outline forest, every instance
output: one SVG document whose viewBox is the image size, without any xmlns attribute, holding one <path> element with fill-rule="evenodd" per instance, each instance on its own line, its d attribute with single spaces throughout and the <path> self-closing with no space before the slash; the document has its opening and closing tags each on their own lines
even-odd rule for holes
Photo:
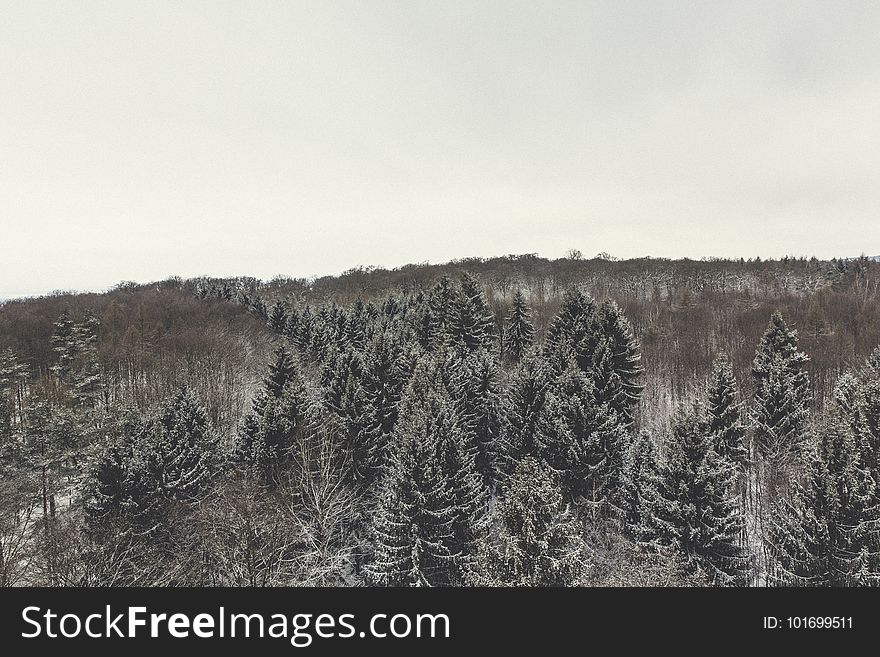
<svg viewBox="0 0 880 657">
<path fill-rule="evenodd" d="M 880 262 L 873 258 L 694 260 L 588 258 L 574 250 L 554 261 L 531 254 L 384 269 L 361 268 L 324 278 L 174 278 L 146 284 L 123 282 L 103 293 L 60 292 L 0 303 L 0 586 L 871 586 L 880 584 Z"/>
</svg>

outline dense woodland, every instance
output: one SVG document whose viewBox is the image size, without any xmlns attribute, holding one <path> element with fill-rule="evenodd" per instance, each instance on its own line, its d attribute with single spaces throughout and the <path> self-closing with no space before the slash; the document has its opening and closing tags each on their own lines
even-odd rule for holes
<svg viewBox="0 0 880 657">
<path fill-rule="evenodd" d="M 826 261 L 801 258 L 697 261 L 586 259 L 575 251 L 554 262 L 531 255 L 382 269 L 359 269 L 322 279 L 173 279 L 145 285 L 124 282 L 105 294 L 59 293 L 0 305 L 0 583 L 4 585 L 332 585 L 430 586 L 442 585 L 856 586 L 880 584 L 880 263 L 867 258 Z"/>
</svg>

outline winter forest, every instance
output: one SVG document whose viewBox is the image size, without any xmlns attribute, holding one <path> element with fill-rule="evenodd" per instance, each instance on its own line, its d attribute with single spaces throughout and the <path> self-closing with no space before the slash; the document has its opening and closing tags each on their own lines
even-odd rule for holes
<svg viewBox="0 0 880 657">
<path fill-rule="evenodd" d="M 0 584 L 7 586 L 866 586 L 880 584 L 880 262 L 871 259 L 691 260 L 584 258 L 574 251 L 558 261 L 529 255 L 384 269 L 359 269 L 319 279 L 173 279 L 151 284 L 122 283 L 104 294 L 59 293 L 0 304 Z"/>
</svg>

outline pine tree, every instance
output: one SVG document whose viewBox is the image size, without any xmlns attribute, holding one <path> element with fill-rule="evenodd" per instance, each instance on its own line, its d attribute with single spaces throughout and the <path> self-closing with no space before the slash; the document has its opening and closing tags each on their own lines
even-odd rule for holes
<svg viewBox="0 0 880 657">
<path fill-rule="evenodd" d="M 670 530 L 663 523 L 668 514 L 661 491 L 663 490 L 663 476 L 654 441 L 647 432 L 642 431 L 631 444 L 624 463 L 619 499 L 619 505 L 624 532 L 639 544 L 658 544 L 663 536 L 668 535 Z"/>
<path fill-rule="evenodd" d="M 534 327 L 531 321 L 530 312 L 526 304 L 521 290 L 517 289 L 514 295 L 511 314 L 507 321 L 504 333 L 504 351 L 516 363 L 521 361 L 527 350 L 531 347 L 534 336 Z"/>
<path fill-rule="evenodd" d="M 479 573 L 475 579 L 480 584 L 515 586 L 573 586 L 580 582 L 586 569 L 585 548 L 577 522 L 569 511 L 553 472 L 544 464 L 532 457 L 527 457 L 517 467 L 507 487 L 505 495 L 497 504 L 493 512 L 494 521 L 491 532 L 482 543 Z"/>
<path fill-rule="evenodd" d="M 702 414 L 697 408 L 687 412 L 680 412 L 675 421 L 664 472 L 663 494 L 666 517 L 661 518 L 668 532 L 665 538 L 678 548 L 692 568 L 703 572 L 714 585 L 734 585 L 744 583 L 747 561 L 738 543 L 743 520 L 739 510 L 735 489 L 736 475 L 734 466 L 715 452 L 712 437 L 701 418 Z"/>
<path fill-rule="evenodd" d="M 857 440 L 840 411 L 835 411 L 822 426 L 817 447 L 809 467 L 807 481 L 803 486 L 797 486 L 792 500 L 779 499 L 774 507 L 767 539 L 771 561 L 770 578 L 773 583 L 792 586 L 855 586 L 880 584 L 880 509 L 876 495 L 877 485 L 865 463 Z"/>
<path fill-rule="evenodd" d="M 775 312 L 757 350 L 751 371 L 756 383 L 755 408 L 755 438 L 758 450 L 770 467 L 769 491 L 776 490 L 782 472 L 800 457 L 807 436 L 810 396 L 808 376 L 804 368 L 809 359 L 807 355 L 798 350 L 797 332 L 786 325 L 780 313 Z"/>
<path fill-rule="evenodd" d="M 721 356 L 714 362 L 707 386 L 707 401 L 706 405 L 708 430 L 715 436 L 715 449 L 719 455 L 726 458 L 742 470 L 746 465 L 750 454 L 745 439 L 746 432 L 741 419 L 740 406 L 737 400 L 738 388 L 731 365 L 725 356 Z"/>
</svg>

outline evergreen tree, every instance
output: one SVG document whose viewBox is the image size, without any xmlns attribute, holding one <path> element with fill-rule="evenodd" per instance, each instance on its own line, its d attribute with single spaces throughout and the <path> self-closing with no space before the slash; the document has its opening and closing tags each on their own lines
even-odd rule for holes
<svg viewBox="0 0 880 657">
<path fill-rule="evenodd" d="M 612 404 L 612 408 L 621 416 L 627 424 L 631 424 L 634 410 L 637 406 L 644 386 L 639 382 L 644 370 L 641 364 L 641 355 L 640 346 L 634 335 L 633 329 L 617 304 L 611 300 L 601 306 L 598 313 L 598 323 L 610 353 L 610 369 L 617 375 L 622 391 L 619 400 Z"/>
<path fill-rule="evenodd" d="M 92 313 L 86 313 L 82 322 L 76 325 L 74 334 L 76 371 L 71 376 L 72 391 L 74 398 L 78 405 L 86 407 L 94 407 L 103 392 L 103 371 L 98 358 L 97 348 L 100 323 L 99 319 Z"/>
<path fill-rule="evenodd" d="M 272 306 L 268 314 L 267 324 L 271 330 L 280 335 L 285 334 L 288 326 L 288 313 L 286 304 L 281 300 L 277 300 Z"/>
<path fill-rule="evenodd" d="M 628 447 L 628 435 L 608 403 L 597 403 L 594 385 L 583 372 L 572 366 L 551 386 L 537 423 L 536 434 L 539 455 L 560 475 L 563 494 L 566 500 L 584 501 L 602 513 L 610 511 L 618 495 L 624 458 Z"/>
<path fill-rule="evenodd" d="M 377 464 L 373 460 L 380 454 L 381 426 L 377 413 L 379 409 L 371 403 L 370 395 L 365 385 L 365 371 L 361 354 L 350 348 L 337 349 L 332 349 L 322 370 L 322 385 L 325 391 L 326 406 L 333 412 L 340 426 L 340 432 L 345 451 L 351 460 L 351 472 L 358 481 L 372 482 L 375 477 Z"/>
<path fill-rule="evenodd" d="M 632 442 L 626 456 L 623 469 L 619 503 L 624 532 L 639 544 L 656 544 L 660 542 L 661 537 L 668 535 L 670 530 L 663 523 L 668 514 L 662 495 L 663 485 L 663 475 L 654 442 L 649 434 L 643 430 Z"/>
<path fill-rule="evenodd" d="M 498 384 L 498 365 L 494 357 L 485 350 L 480 350 L 469 355 L 460 362 L 458 370 L 458 386 L 463 404 L 462 410 L 465 422 L 465 431 L 470 435 L 476 452 L 475 465 L 483 480 L 485 486 L 493 488 L 495 477 L 494 465 L 497 461 L 498 442 L 501 430 L 502 415 L 501 400 Z"/>
<path fill-rule="evenodd" d="M 780 473 L 799 457 L 806 439 L 810 400 L 809 379 L 804 367 L 810 358 L 799 350 L 797 332 L 787 326 L 780 313 L 776 312 L 772 315 L 770 323 L 762 338 L 753 362 L 752 371 L 756 386 L 754 422 L 755 426 L 755 438 L 758 450 L 770 467 L 770 491 L 776 490 Z"/>
<path fill-rule="evenodd" d="M 513 473 L 520 461 L 526 457 L 538 455 L 538 445 L 536 441 L 537 427 L 546 399 L 552 376 L 543 359 L 535 353 L 528 354 L 514 371 L 503 399 L 503 414 L 502 434 L 499 442 L 496 469 L 502 478 Z"/>
<path fill-rule="evenodd" d="M 283 333 L 291 345 L 296 345 L 300 327 L 300 314 L 296 308 L 292 307 L 288 309 L 285 327 L 284 328 Z"/>
<path fill-rule="evenodd" d="M 51 338 L 51 346 L 57 357 L 56 363 L 50 369 L 61 382 L 68 382 L 77 352 L 76 331 L 76 326 L 66 309 L 53 325 L 53 332 Z"/>
<path fill-rule="evenodd" d="M 741 419 L 740 406 L 737 400 L 738 390 L 732 367 L 726 357 L 722 356 L 714 362 L 707 386 L 707 401 L 706 405 L 708 430 L 715 436 L 715 448 L 719 455 L 724 457 L 740 468 L 746 467 L 750 451 L 745 441 L 746 432 Z"/>
<path fill-rule="evenodd" d="M 643 388 L 639 381 L 643 371 L 639 344 L 635 338 L 631 327 L 616 303 L 609 301 L 597 307 L 592 298 L 578 290 L 571 290 L 565 293 L 560 311 L 548 329 L 543 352 L 556 371 L 562 373 L 572 361 L 593 379 L 598 393 L 617 414 L 623 424 L 630 426 Z"/>
<path fill-rule="evenodd" d="M 275 361 L 271 364 L 262 390 L 258 392 L 253 401 L 252 410 L 242 421 L 233 455 L 236 460 L 248 463 L 255 467 L 263 483 L 270 485 L 277 483 L 278 470 L 289 460 L 298 439 L 309 422 L 313 411 L 304 383 L 292 359 L 282 345 L 276 352 Z"/>
<path fill-rule="evenodd" d="M 505 495 L 497 504 L 493 512 L 494 521 L 491 532 L 482 543 L 479 573 L 475 579 L 480 584 L 515 586 L 573 586 L 580 582 L 586 569 L 585 548 L 577 522 L 571 515 L 552 471 L 544 464 L 531 456 L 519 463 L 507 487 Z"/>
<path fill-rule="evenodd" d="M 12 427 L 17 418 L 20 423 L 22 418 L 25 390 L 27 383 L 30 378 L 30 371 L 26 363 L 22 362 L 11 348 L 7 348 L 0 356 L 0 444 L 11 437 Z"/>
<path fill-rule="evenodd" d="M 877 485 L 864 461 L 864 455 L 845 418 L 836 410 L 821 428 L 818 444 L 809 466 L 807 481 L 803 486 L 797 486 L 792 500 L 779 499 L 773 510 L 768 537 L 768 551 L 772 557 L 770 573 L 771 582 L 791 586 L 855 586 L 880 584 L 880 511 L 876 493 Z"/>
<path fill-rule="evenodd" d="M 454 350 L 446 349 L 416 368 L 410 383 L 409 394 L 413 397 L 419 390 L 421 399 L 428 400 L 432 392 L 437 396 L 433 402 L 416 402 L 416 408 L 439 417 L 448 411 L 455 424 L 455 431 L 441 430 L 436 433 L 440 458 L 448 478 L 455 506 L 455 514 L 453 520 L 454 538 L 451 551 L 460 554 L 459 577 L 469 568 L 475 549 L 476 542 L 484 527 L 489 498 L 487 486 L 478 468 L 482 445 L 477 431 L 479 417 L 468 412 L 468 398 L 474 395 L 470 371 Z"/>
<path fill-rule="evenodd" d="M 285 347 L 282 345 L 276 349 L 275 355 L 275 359 L 269 366 L 267 375 L 263 380 L 265 391 L 270 395 L 274 397 L 280 397 L 285 387 L 297 377 L 297 369 L 293 359 Z"/>
<path fill-rule="evenodd" d="M 182 388 L 161 405 L 154 416 L 144 419 L 131 412 L 120 418 L 117 435 L 112 437 L 99 453 L 86 486 L 86 509 L 88 528 L 96 535 L 120 520 L 133 531 L 133 536 L 160 538 L 167 535 L 167 518 L 174 508 L 191 505 L 198 500 L 220 467 L 218 439 L 211 426 L 204 409 L 187 389 Z"/>
<path fill-rule="evenodd" d="M 404 347 L 391 328 L 379 328 L 367 345 L 364 356 L 363 385 L 367 400 L 372 408 L 372 417 L 375 421 L 377 430 L 369 458 L 370 464 L 376 476 L 382 472 L 388 457 L 388 442 L 397 423 L 401 398 L 409 376 L 404 356 Z"/>
<path fill-rule="evenodd" d="M 531 321 L 530 312 L 526 304 L 521 290 L 517 289 L 514 295 L 511 314 L 507 321 L 504 334 L 504 351 L 516 363 L 521 361 L 527 350 L 531 347 L 534 336 L 534 327 Z"/>
<path fill-rule="evenodd" d="M 146 424 L 143 449 L 141 454 L 142 464 L 156 494 L 165 500 L 180 502 L 194 502 L 219 467 L 218 440 L 211 427 L 205 410 L 188 389 L 182 388 L 160 407 L 155 417 Z"/>
<path fill-rule="evenodd" d="M 311 344 L 315 320 L 311 307 L 307 305 L 302 311 L 299 317 L 295 334 L 291 336 L 291 340 L 294 345 L 301 354 L 306 352 Z"/>
<path fill-rule="evenodd" d="M 459 418 L 455 406 L 445 394 L 445 384 L 438 380 L 439 368 L 431 361 L 418 368 L 404 395 L 400 419 L 394 431 L 388 472 L 385 477 L 378 507 L 373 520 L 375 547 L 374 558 L 367 568 L 367 576 L 372 583 L 391 586 L 416 586 L 453 584 L 460 578 L 463 558 L 457 527 L 464 512 L 450 468 L 461 454 L 463 440 Z"/>
<path fill-rule="evenodd" d="M 599 333 L 597 326 L 597 309 L 592 298 L 580 290 L 572 289 L 564 294 L 560 310 L 547 329 L 543 350 L 548 362 L 559 372 L 564 371 L 573 358 L 582 371 L 588 371 L 592 364 L 592 356 Z"/>
<path fill-rule="evenodd" d="M 663 523 L 668 532 L 665 538 L 678 548 L 692 568 L 703 572 L 714 585 L 734 585 L 744 583 L 747 561 L 738 543 L 743 520 L 739 510 L 735 489 L 736 474 L 734 466 L 715 452 L 713 435 L 709 434 L 698 410 L 681 412 L 676 419 L 668 451 L 664 476 L 663 492 L 665 511 Z"/>
<path fill-rule="evenodd" d="M 591 366 L 587 372 L 593 386 L 595 401 L 600 404 L 607 404 L 614 412 L 622 425 L 629 428 L 633 422 L 632 407 L 625 390 L 623 381 L 614 367 L 614 352 L 610 341 L 604 337 L 600 337 L 597 341 L 593 354 Z"/>
<path fill-rule="evenodd" d="M 835 395 L 841 407 L 847 415 L 851 427 L 863 456 L 864 464 L 871 474 L 875 482 L 880 482 L 880 348 L 877 348 L 858 373 L 841 376 L 835 390 Z"/>
<path fill-rule="evenodd" d="M 448 276 L 444 275 L 435 285 L 427 299 L 427 311 L 425 317 L 425 346 L 430 350 L 435 350 L 449 341 L 451 332 L 451 326 L 454 315 L 457 293 Z"/>
<path fill-rule="evenodd" d="M 493 314 L 484 300 L 478 284 L 470 275 L 466 274 L 462 278 L 458 294 L 454 295 L 451 315 L 447 330 L 452 343 L 468 351 L 472 351 L 482 348 L 491 349 L 494 343 L 496 330 Z"/>
<path fill-rule="evenodd" d="M 113 520 L 121 517 L 127 512 L 133 511 L 133 502 L 139 499 L 140 495 L 134 494 L 135 476 L 132 472 L 133 458 L 133 441 L 129 438 L 121 440 L 113 440 L 102 447 L 91 470 L 85 489 L 85 497 L 86 527 L 88 531 L 97 534 L 109 527 Z"/>
</svg>

